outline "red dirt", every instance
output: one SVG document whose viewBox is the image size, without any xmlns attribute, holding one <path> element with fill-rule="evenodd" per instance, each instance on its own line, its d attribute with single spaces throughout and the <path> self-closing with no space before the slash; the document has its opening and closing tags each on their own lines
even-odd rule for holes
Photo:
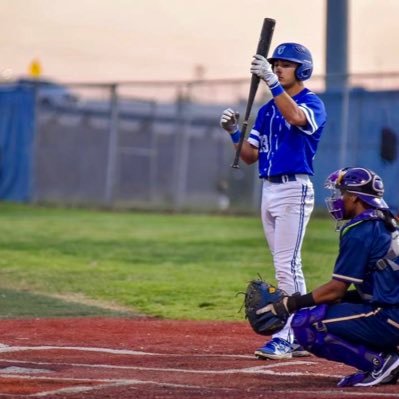
<svg viewBox="0 0 399 399">
<path fill-rule="evenodd" d="M 80 398 L 98 399 L 103 398 L 121 399 L 130 398 L 168 398 L 175 399 L 220 398 L 239 399 L 254 398 L 293 399 L 362 397 L 367 398 L 399 398 L 399 386 L 391 385 L 368 388 L 354 388 L 338 389 L 336 384 L 340 377 L 353 371 L 350 367 L 318 359 L 314 356 L 282 361 L 263 361 L 253 358 L 253 350 L 264 342 L 263 337 L 255 335 L 246 323 L 171 321 L 149 319 L 85 318 L 63 319 L 2 320 L 0 324 L 0 342 L 8 346 L 0 349 L 0 398 L 28 398 L 32 397 L 73 399 Z"/>
</svg>

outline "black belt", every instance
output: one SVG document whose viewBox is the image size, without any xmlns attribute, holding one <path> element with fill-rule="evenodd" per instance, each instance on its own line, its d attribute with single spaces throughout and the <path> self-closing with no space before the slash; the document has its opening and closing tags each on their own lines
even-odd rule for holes
<svg viewBox="0 0 399 399">
<path fill-rule="evenodd" d="M 276 183 L 279 184 L 297 180 L 295 174 L 285 174 L 283 175 L 278 175 L 265 177 L 264 179 L 272 183 Z"/>
</svg>

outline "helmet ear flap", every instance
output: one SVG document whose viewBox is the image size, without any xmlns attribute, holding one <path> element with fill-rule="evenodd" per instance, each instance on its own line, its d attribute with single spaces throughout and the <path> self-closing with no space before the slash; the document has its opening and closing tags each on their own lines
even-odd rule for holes
<svg viewBox="0 0 399 399">
<path fill-rule="evenodd" d="M 303 81 L 308 79 L 311 77 L 313 68 L 309 67 L 304 64 L 298 66 L 295 72 L 296 78 L 301 81 Z"/>
</svg>

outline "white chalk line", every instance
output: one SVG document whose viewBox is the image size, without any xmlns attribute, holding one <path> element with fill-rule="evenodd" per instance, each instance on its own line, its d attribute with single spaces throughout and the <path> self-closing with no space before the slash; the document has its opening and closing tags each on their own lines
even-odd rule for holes
<svg viewBox="0 0 399 399">
<path fill-rule="evenodd" d="M 7 367 L 3 369 L 0 369 L 1 373 L 12 374 L 30 374 L 43 373 L 47 373 L 51 371 L 47 369 L 41 369 L 37 368 L 33 369 L 29 368 L 25 368 L 17 366 L 10 366 L 12 367 Z M 14 363 L 16 362 L 10 361 L 8 360 L 9 363 Z M 21 361 L 17 363 L 21 364 Z"/>
<path fill-rule="evenodd" d="M 202 369 L 165 368 L 159 367 L 127 366 L 100 364 L 74 363 L 60 362 L 46 362 L 30 361 L 14 359 L 4 359 L 0 358 L 0 362 L 36 365 L 41 366 L 65 366 L 81 368 L 133 370 L 146 371 L 188 373 L 195 374 L 238 374 L 242 373 L 247 374 L 261 374 L 287 376 L 305 375 L 307 373 L 295 372 L 275 372 L 269 369 L 294 366 L 312 365 L 316 362 L 303 361 L 283 362 L 276 362 L 267 365 L 244 368 L 237 368 L 220 370 Z M 330 374 L 312 373 L 315 376 L 338 378 L 343 376 L 335 376 Z M 3 374 L 0 368 L 0 376 Z M 48 372 L 52 372 L 52 370 L 48 370 Z"/>
<path fill-rule="evenodd" d="M 31 380 L 60 381 L 80 383 L 80 382 L 87 383 L 99 383 L 96 385 L 88 386 L 67 387 L 54 390 L 31 394 L 15 395 L 17 394 L 8 395 L 14 397 L 18 396 L 27 397 L 41 397 L 49 395 L 53 395 L 63 393 L 78 393 L 115 387 L 141 385 L 151 385 L 174 388 L 193 389 L 203 389 L 203 386 L 180 384 L 168 383 L 158 382 L 158 381 L 131 379 L 104 379 L 76 378 L 61 377 L 57 378 L 42 376 L 37 376 L 19 375 L 18 378 L 25 380 Z M 0 374 L 0 378 L 15 378 L 15 375 Z M 5 394 L 0 393 L 0 395 L 7 395 Z"/>
<path fill-rule="evenodd" d="M 145 356 L 168 357 L 172 356 L 177 357 L 213 357 L 242 358 L 253 359 L 253 356 L 245 355 L 223 354 L 180 354 L 158 353 L 138 351 L 132 350 L 118 349 L 114 349 L 94 347 L 86 347 L 64 346 L 47 346 L 12 346 L 0 347 L 0 353 L 9 353 L 21 351 L 50 350 L 65 350 L 69 351 L 74 350 L 78 351 L 97 352 L 104 353 L 121 355 L 138 356 Z"/>
<path fill-rule="evenodd" d="M 308 372 L 289 372 L 275 371 L 272 369 L 299 365 L 311 365 L 317 363 L 310 361 L 292 361 L 276 362 L 260 366 L 245 368 L 218 370 L 201 370 L 131 366 L 124 366 L 101 364 L 95 364 L 56 362 L 39 362 L 0 358 L 1 362 L 36 365 L 66 366 L 88 368 L 123 369 L 130 370 L 153 371 L 187 373 L 198 374 L 257 374 L 282 376 L 309 376 Z M 16 395 L 0 394 L 6 396 L 42 397 L 53 394 L 62 393 L 76 393 L 115 387 L 141 385 L 156 385 L 188 389 L 237 390 L 233 388 L 221 388 L 169 383 L 148 380 L 128 379 L 102 379 L 55 377 L 51 376 L 25 375 L 18 373 L 18 378 L 33 380 L 50 380 L 98 383 L 97 385 L 91 386 L 68 387 L 55 390 L 27 395 Z M 236 355 L 198 354 L 194 355 L 170 354 L 161 354 L 129 350 L 89 347 L 59 346 L 24 346 L 10 347 L 0 346 L 0 353 L 8 353 L 33 350 L 38 351 L 55 350 L 84 351 L 141 356 L 164 356 L 173 357 L 177 356 L 188 357 L 222 357 L 247 358 L 254 359 L 250 356 Z M 399 398 L 399 394 L 370 392 L 337 391 L 332 390 L 327 391 L 277 390 L 274 387 L 273 392 L 291 394 L 312 394 L 337 396 L 337 392 L 342 396 L 383 397 L 387 396 Z M 332 378 L 339 378 L 343 376 L 318 373 L 312 373 L 312 376 Z M 0 378 L 16 378 L 15 373 L 2 373 L 0 368 Z"/>
</svg>

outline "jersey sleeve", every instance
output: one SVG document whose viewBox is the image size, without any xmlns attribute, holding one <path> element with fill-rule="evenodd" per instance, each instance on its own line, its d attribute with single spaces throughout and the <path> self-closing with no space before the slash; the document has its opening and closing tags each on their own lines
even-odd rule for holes
<svg viewBox="0 0 399 399">
<path fill-rule="evenodd" d="M 260 133 L 262 126 L 264 122 L 265 114 L 264 109 L 265 111 L 265 106 L 262 106 L 259 110 L 256 117 L 255 122 L 251 130 L 247 140 L 250 144 L 257 148 L 261 147 L 260 146 Z"/>
<path fill-rule="evenodd" d="M 308 123 L 304 126 L 296 126 L 299 130 L 306 134 L 311 135 L 317 131 L 321 126 L 325 124 L 327 118 L 325 108 L 323 103 L 314 93 L 310 92 L 305 96 L 304 101 L 298 103 L 299 108 L 304 112 Z"/>
<path fill-rule="evenodd" d="M 355 236 L 352 232 L 347 232 L 341 239 L 339 254 L 336 261 L 332 277 L 337 280 L 355 284 L 360 284 L 363 282 L 369 258 L 369 253 L 368 249 L 369 245 L 367 240 L 363 238 Z"/>
</svg>

